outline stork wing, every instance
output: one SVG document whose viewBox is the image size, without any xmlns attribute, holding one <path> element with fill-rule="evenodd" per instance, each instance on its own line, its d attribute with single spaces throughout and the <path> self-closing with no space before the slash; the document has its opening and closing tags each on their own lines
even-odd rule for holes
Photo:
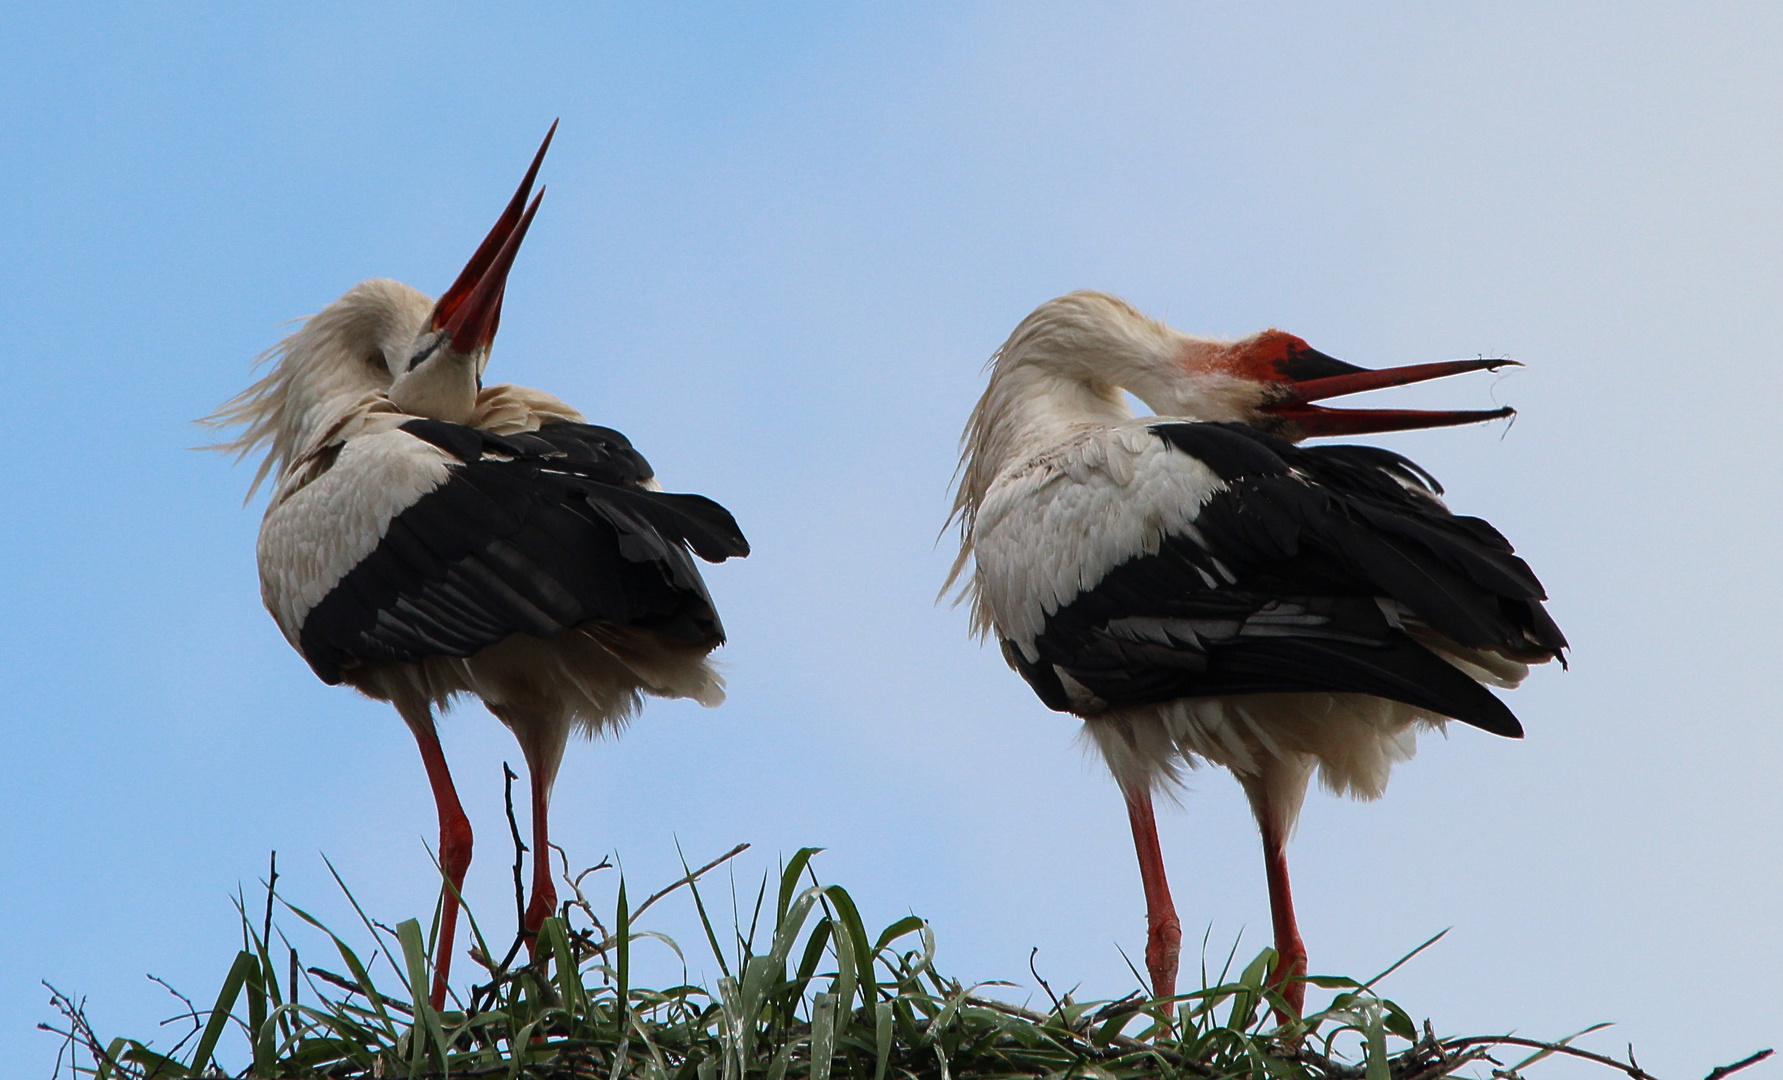
<svg viewBox="0 0 1783 1080">
<path fill-rule="evenodd" d="M 1176 453 L 1153 459 L 1161 469 L 1190 457 L 1218 478 L 1188 524 L 1166 532 L 1155 553 L 1135 553 L 1052 613 L 1029 650 L 1009 642 L 1005 653 L 1051 707 L 1066 709 L 1074 696 L 1065 676 L 1113 708 L 1195 696 L 1284 691 L 1360 692 L 1410 704 L 1508 736 L 1522 733 L 1512 712 L 1473 678 L 1426 648 L 1404 628 L 1412 620 L 1462 647 L 1527 660 L 1558 656 L 1566 641 L 1542 607 L 1541 585 L 1499 533 L 1483 521 L 1452 515 L 1437 498 L 1440 487 L 1415 464 L 1386 450 L 1357 446 L 1302 448 L 1242 425 L 1170 422 L 1150 429 Z"/>
<path fill-rule="evenodd" d="M 517 632 L 547 638 L 585 622 L 649 629 L 698 645 L 722 642 L 723 629 L 689 550 L 710 562 L 748 554 L 748 546 L 730 513 L 706 497 L 650 491 L 651 468 L 622 435 L 608 429 L 576 423 L 549 424 L 536 432 L 503 436 L 441 421 L 415 420 L 401 425 L 401 433 L 443 453 L 445 478 L 394 512 L 373 548 L 349 568 L 302 617 L 297 646 L 324 682 L 340 682 L 343 670 L 368 661 L 415 661 L 430 656 L 468 656 Z"/>
</svg>

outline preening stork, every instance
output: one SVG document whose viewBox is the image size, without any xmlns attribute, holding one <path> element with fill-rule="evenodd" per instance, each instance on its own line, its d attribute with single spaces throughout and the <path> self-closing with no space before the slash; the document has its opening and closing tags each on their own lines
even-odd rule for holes
<svg viewBox="0 0 1783 1080">
<path fill-rule="evenodd" d="M 710 707 L 723 701 L 723 682 L 707 660 L 725 634 L 692 555 L 714 562 L 749 553 L 732 515 L 707 497 L 662 492 L 647 461 L 616 431 L 588 424 L 576 409 L 537 389 L 482 383 L 511 265 L 544 193 L 527 201 L 555 123 L 508 207 L 454 283 L 437 302 L 399 282 L 373 278 L 354 287 L 272 350 L 273 369 L 209 420 L 247 428 L 226 450 L 268 450 L 253 486 L 277 474 L 257 546 L 263 599 L 282 632 L 326 684 L 345 684 L 394 706 L 417 740 L 440 817 L 439 861 L 445 879 L 431 999 L 440 1008 L 445 998 L 461 889 L 472 852 L 472 829 L 459 802 L 436 731 L 434 713 L 459 695 L 475 695 L 516 735 L 529 770 L 534 870 L 525 926 L 533 932 L 556 907 L 546 826 L 550 793 L 570 731 L 613 732 L 638 711 L 643 695 L 690 698 Z"/>
<path fill-rule="evenodd" d="M 1562 658 L 1566 640 L 1543 607 L 1544 589 L 1507 540 L 1483 520 L 1451 514 L 1430 474 L 1397 453 L 1362 445 L 1299 447 L 1301 439 L 1463 424 L 1503 417 L 1512 412 L 1330 409 L 1314 401 L 1510 363 L 1483 359 L 1371 371 L 1334 359 L 1275 329 L 1232 343 L 1192 337 L 1145 317 L 1115 296 L 1081 291 L 1045 303 L 1026 318 L 992 358 L 990 382 L 966 426 L 954 509 L 962 544 L 948 586 L 967 570 L 974 631 L 998 639 L 1006 659 L 1049 708 L 1077 714 L 1125 794 L 1148 910 L 1147 968 L 1158 998 L 1174 994 L 1180 933 L 1160 854 L 1151 795 L 1202 761 L 1230 768 L 1246 793 L 1262 835 L 1278 960 L 1272 978 L 1297 1015 L 1303 1007 L 1306 954 L 1292 908 L 1285 849 L 1314 770 L 1331 791 L 1372 799 L 1383 793 L 1392 764 L 1413 755 L 1416 731 L 1456 720 L 1508 738 L 1522 735 L 1518 719 L 1486 686 L 1516 687 L 1532 664 Z M 1121 391 L 1143 400 L 1157 415 L 1135 419 Z"/>
</svg>

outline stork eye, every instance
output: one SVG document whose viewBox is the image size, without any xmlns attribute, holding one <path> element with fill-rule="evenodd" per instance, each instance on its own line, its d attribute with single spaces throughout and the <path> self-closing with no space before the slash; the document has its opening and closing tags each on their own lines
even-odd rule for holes
<svg viewBox="0 0 1783 1080">
<path fill-rule="evenodd" d="M 406 370 L 411 371 L 430 356 L 437 348 L 440 342 L 437 338 L 409 359 Z"/>
</svg>

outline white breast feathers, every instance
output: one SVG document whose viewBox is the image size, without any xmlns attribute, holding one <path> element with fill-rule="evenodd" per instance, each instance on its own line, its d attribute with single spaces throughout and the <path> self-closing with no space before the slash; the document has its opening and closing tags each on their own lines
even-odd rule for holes
<svg viewBox="0 0 1783 1080">
<path fill-rule="evenodd" d="M 257 550 L 263 600 L 288 640 L 296 647 L 305 616 L 340 580 L 377 547 L 394 517 L 449 478 L 449 464 L 456 460 L 439 448 L 399 430 L 385 430 L 352 438 L 341 444 L 331 464 L 296 490 L 287 492 L 283 483 L 263 521 Z"/>
<path fill-rule="evenodd" d="M 1120 425 L 1090 427 L 1071 439 L 1006 469 L 993 483 L 976 518 L 972 538 L 975 630 L 1013 641 L 1031 661 L 1037 658 L 1033 643 L 1044 627 L 1046 617 L 1101 580 L 1112 568 L 1137 556 L 1155 553 L 1167 533 L 1193 535 L 1193 522 L 1204 502 L 1227 487 L 1206 465 L 1174 450 L 1148 430 L 1155 417 Z"/>
</svg>

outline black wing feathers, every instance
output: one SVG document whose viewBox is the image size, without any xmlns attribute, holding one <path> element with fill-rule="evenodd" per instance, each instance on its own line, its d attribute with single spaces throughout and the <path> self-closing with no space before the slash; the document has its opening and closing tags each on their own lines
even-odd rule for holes
<svg viewBox="0 0 1783 1080">
<path fill-rule="evenodd" d="M 691 643 L 722 642 L 723 629 L 688 549 L 711 562 L 748 554 L 748 545 L 730 514 L 708 498 L 648 491 L 651 468 L 622 435 L 607 428 L 567 423 L 548 425 L 533 433 L 501 436 L 442 421 L 414 420 L 402 429 L 459 459 L 449 479 L 394 517 L 377 548 L 346 575 L 307 616 L 300 635 L 303 653 L 321 678 L 339 683 L 343 670 L 366 661 L 415 661 L 431 655 L 466 656 L 518 632 L 548 638 L 586 621 L 651 629 Z"/>
<path fill-rule="evenodd" d="M 1268 452 L 1280 465 L 1231 471 L 1197 453 L 1230 487 L 1209 502 L 1195 523 L 1224 559 L 1253 567 L 1283 586 L 1388 596 L 1400 601 L 1441 632 L 1470 647 L 1559 654 L 1566 644 L 1549 619 L 1534 616 L 1546 596 L 1539 582 L 1504 537 L 1483 520 L 1454 516 L 1432 496 L 1441 489 L 1422 469 L 1401 456 L 1372 446 L 1299 447 L 1270 435 L 1236 424 L 1169 424 L 1153 428 L 1162 438 L 1181 449 L 1186 427 L 1203 444 L 1224 438 L 1249 444 L 1248 453 Z M 1225 535 L 1244 538 L 1243 544 L 1219 543 Z"/>
<path fill-rule="evenodd" d="M 1194 696 L 1291 691 L 1358 692 L 1406 702 L 1507 736 L 1522 733 L 1514 715 L 1482 685 L 1411 638 L 1376 598 L 1388 598 L 1458 644 L 1532 658 L 1559 654 L 1566 641 L 1542 607 L 1542 586 L 1503 537 L 1486 522 L 1451 515 L 1436 498 L 1442 487 L 1422 468 L 1390 451 L 1362 446 L 1303 448 L 1239 424 L 1167 423 L 1151 428 L 1159 438 L 1205 464 L 1227 485 L 1198 511 L 1194 536 L 1168 536 L 1156 553 L 1127 560 L 1050 617 L 1035 645 L 1041 656 L 1036 664 L 1010 645 L 1013 662 L 1050 707 L 1069 707 L 1061 671 L 1111 708 Z"/>
</svg>

